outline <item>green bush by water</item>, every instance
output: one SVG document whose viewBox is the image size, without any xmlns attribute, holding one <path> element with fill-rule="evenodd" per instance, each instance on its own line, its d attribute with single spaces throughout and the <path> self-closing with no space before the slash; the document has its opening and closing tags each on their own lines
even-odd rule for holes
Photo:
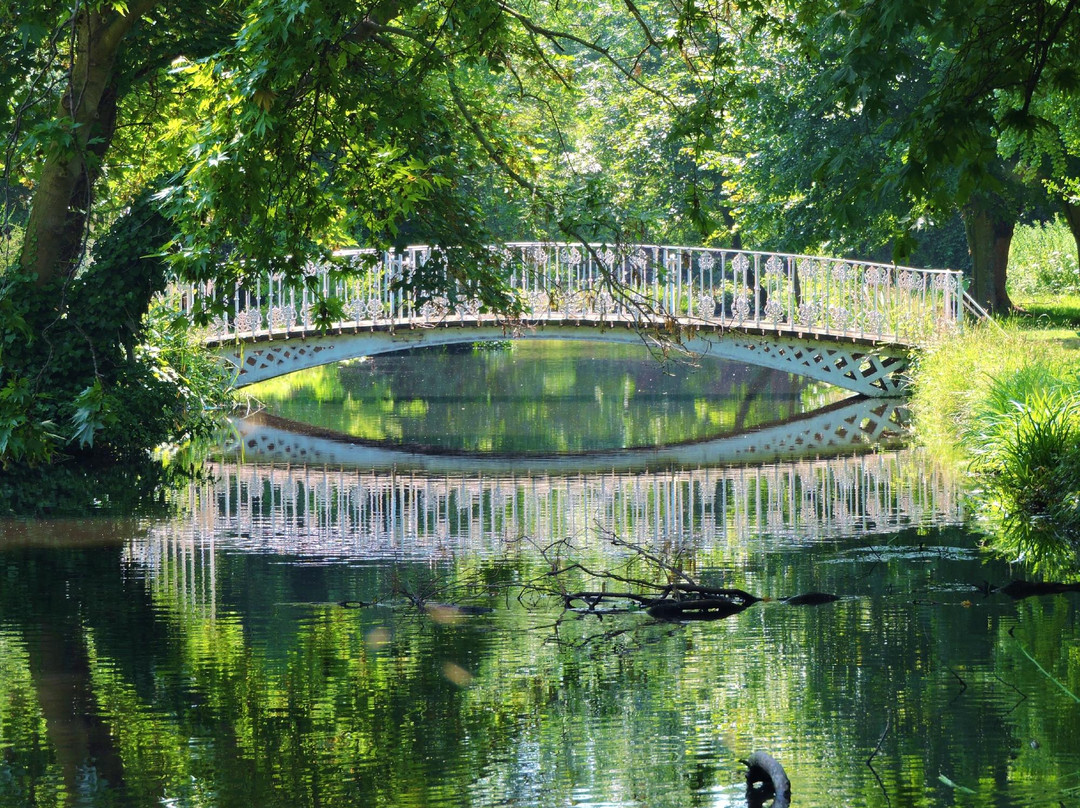
<svg viewBox="0 0 1080 808">
<path fill-rule="evenodd" d="M 1008 285 L 1010 294 L 1025 297 L 1041 292 L 1080 293 L 1080 262 L 1078 258 L 1076 243 L 1067 225 L 1059 218 L 1046 222 L 1038 222 L 1016 228 L 1011 244 L 1008 269 Z"/>
<path fill-rule="evenodd" d="M 1024 555 L 1059 554 L 1080 547 L 1080 376 L 1060 375 L 1041 360 L 1010 375 L 994 379 L 987 396 L 966 429 L 962 440 L 972 455 L 972 468 L 986 483 L 989 495 L 986 504 L 1002 518 L 1012 548 Z"/>
</svg>

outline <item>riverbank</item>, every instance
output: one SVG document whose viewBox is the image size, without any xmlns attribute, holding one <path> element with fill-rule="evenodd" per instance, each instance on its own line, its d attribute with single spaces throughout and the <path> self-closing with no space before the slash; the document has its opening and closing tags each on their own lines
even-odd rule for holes
<svg viewBox="0 0 1080 808">
<path fill-rule="evenodd" d="M 1001 547 L 1018 555 L 1080 570 L 1080 373 L 1080 297 L 1059 295 L 1051 299 L 1026 299 L 1021 304 L 1025 313 L 1001 322 L 982 323 L 929 349 L 917 359 L 912 372 L 914 392 L 912 402 L 916 438 L 937 456 L 967 467 L 976 485 L 975 503 Z"/>
</svg>

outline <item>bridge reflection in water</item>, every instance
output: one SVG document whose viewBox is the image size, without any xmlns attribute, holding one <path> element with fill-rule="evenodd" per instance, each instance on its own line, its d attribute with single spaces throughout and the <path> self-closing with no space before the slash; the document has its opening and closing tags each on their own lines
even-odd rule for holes
<svg viewBox="0 0 1080 808">
<path fill-rule="evenodd" d="M 828 458 L 805 457 L 755 465 L 651 465 L 647 462 L 587 471 L 570 468 L 515 470 L 509 462 L 487 465 L 460 457 L 442 457 L 434 468 L 392 464 L 358 467 L 258 464 L 232 459 L 215 464 L 215 481 L 190 488 L 183 518 L 174 528 L 157 527 L 147 543 L 131 548 L 142 564 L 180 576 L 174 587 L 213 598 L 214 552 L 269 553 L 301 561 L 433 561 L 458 556 L 493 557 L 520 550 L 522 541 L 540 546 L 567 539 L 584 548 L 602 549 L 609 535 L 646 547 L 674 546 L 694 550 L 740 547 L 748 554 L 780 543 L 794 546 L 909 528 L 961 524 L 964 514 L 959 488 L 949 474 L 933 468 L 912 450 L 872 450 L 865 443 L 862 450 Z"/>
</svg>

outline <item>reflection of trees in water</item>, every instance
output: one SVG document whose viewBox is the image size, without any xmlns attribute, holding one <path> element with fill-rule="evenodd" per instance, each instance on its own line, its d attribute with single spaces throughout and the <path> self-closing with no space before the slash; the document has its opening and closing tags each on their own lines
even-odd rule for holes
<svg viewBox="0 0 1080 808">
<path fill-rule="evenodd" d="M 697 367 L 676 361 L 660 364 L 641 346 L 549 342 L 522 343 L 509 350 L 450 355 L 431 349 L 377 356 L 360 363 L 312 369 L 253 387 L 251 392 L 277 415 L 366 439 L 394 441 L 476 451 L 581 451 L 620 447 L 659 445 L 726 434 L 799 414 L 807 409 L 803 399 L 808 390 L 819 389 L 806 379 L 781 372 L 704 358 Z M 831 399 L 848 394 L 836 390 Z"/>
<path fill-rule="evenodd" d="M 864 762 L 892 722 L 874 762 L 893 804 L 950 805 L 937 774 L 978 791 L 979 805 L 1017 805 L 1074 784 L 1080 716 L 1062 707 L 1061 692 L 1018 652 L 1021 645 L 1075 692 L 1080 678 L 1076 610 L 1070 594 L 1014 602 L 1000 594 L 983 598 L 964 583 L 1009 579 L 1005 565 L 984 563 L 959 528 L 895 523 L 885 535 L 810 533 L 808 520 L 772 533 L 757 509 L 773 486 L 786 504 L 813 480 L 832 480 L 884 496 L 884 470 L 890 469 L 889 507 L 928 502 L 930 483 L 896 454 L 769 466 L 747 481 L 747 534 L 717 533 L 712 544 L 695 540 L 702 523 L 685 505 L 688 492 L 733 490 L 729 477 L 705 479 L 703 470 L 616 475 L 610 491 L 630 492 L 637 478 L 646 501 L 684 509 L 669 522 L 652 509 L 628 516 L 618 497 L 601 500 L 589 475 L 550 475 L 536 479 L 535 496 L 555 515 L 577 507 L 662 526 L 695 525 L 684 538 L 667 543 L 700 579 L 773 596 L 820 588 L 846 595 L 837 603 L 801 608 L 766 602 L 721 623 L 690 626 L 656 623 L 642 613 L 564 619 L 553 643 L 553 613 L 537 602 L 530 611 L 505 594 L 513 584 L 543 576 L 545 565 L 523 542 L 491 541 L 488 478 L 405 474 L 409 489 L 393 485 L 393 471 L 352 476 L 379 494 L 384 519 L 425 487 L 462 520 L 418 554 L 365 555 L 358 566 L 329 555 L 334 540 L 348 539 L 346 522 L 326 522 L 314 499 L 287 500 L 286 490 L 340 499 L 333 472 L 233 467 L 216 487 L 191 490 L 192 512 L 171 523 L 112 525 L 100 533 L 127 539 L 102 548 L 9 551 L 0 556 L 0 646 L 15 650 L 0 661 L 0 715 L 22 703 L 22 721 L 0 721 L 0 786 L 15 805 L 30 788 L 61 790 L 61 759 L 79 759 L 83 788 L 95 773 L 124 784 L 124 795 L 98 795 L 98 802 L 294 806 L 493 804 L 514 799 L 533 805 L 632 801 L 659 807 L 735 801 L 742 793 L 740 757 L 761 746 L 777 752 L 794 781 L 796 805 L 889 804 Z M 40 661 L 43 630 L 62 635 L 63 657 L 80 660 L 81 699 L 62 702 L 70 721 L 97 720 L 110 745 L 89 767 L 89 745 L 58 748 L 62 740 L 40 730 L 57 716 L 39 693 L 51 670 Z M 497 608 L 480 616 L 429 615 L 406 603 L 350 610 L 335 604 L 350 598 L 377 600 L 396 586 L 455 598 L 466 592 Z M 626 555 L 583 537 L 579 556 L 598 566 L 622 564 Z M 260 510 L 242 522 L 237 487 L 261 490 Z M 274 533 L 305 524 L 299 545 L 276 545 Z M 836 512 L 833 500 L 817 499 L 816 513 Z M 521 507 L 528 481 L 516 480 L 514 496 Z M 654 496 L 668 484 L 683 497 Z"/>
</svg>

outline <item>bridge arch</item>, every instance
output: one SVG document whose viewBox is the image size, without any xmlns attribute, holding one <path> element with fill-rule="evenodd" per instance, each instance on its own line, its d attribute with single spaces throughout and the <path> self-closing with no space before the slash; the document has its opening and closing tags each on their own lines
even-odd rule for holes
<svg viewBox="0 0 1080 808">
<path fill-rule="evenodd" d="M 241 387 L 295 371 L 356 358 L 417 348 L 469 343 L 530 339 L 594 341 L 640 344 L 643 340 L 671 338 L 657 329 L 606 326 L 602 323 L 549 324 L 511 329 L 484 322 L 456 323 L 452 326 L 434 327 L 425 326 L 341 328 L 332 333 L 304 335 L 286 338 L 251 338 L 216 343 L 212 349 L 235 370 L 234 385 Z M 746 330 L 698 328 L 679 339 L 679 347 L 695 355 L 735 361 L 805 376 L 871 397 L 896 396 L 904 392 L 904 372 L 908 363 L 908 349 L 865 341 L 778 333 L 755 333 Z"/>
</svg>

